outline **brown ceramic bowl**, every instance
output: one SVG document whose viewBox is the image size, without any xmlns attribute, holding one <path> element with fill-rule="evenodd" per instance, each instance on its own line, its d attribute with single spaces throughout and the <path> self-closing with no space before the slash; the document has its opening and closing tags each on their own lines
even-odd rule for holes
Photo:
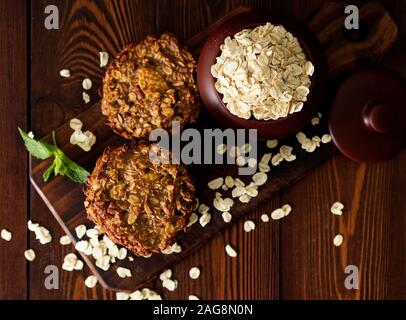
<svg viewBox="0 0 406 320">
<path fill-rule="evenodd" d="M 323 49 L 314 34 L 302 23 L 279 13 L 260 10 L 262 11 L 251 11 L 241 14 L 230 19 L 225 22 L 211 34 L 203 47 L 199 58 L 197 80 L 201 97 L 206 108 L 211 115 L 221 126 L 232 128 L 257 129 L 257 134 L 259 138 L 267 139 L 280 138 L 296 132 L 311 120 L 320 107 L 327 88 L 328 79 L 327 64 Z M 251 29 L 267 23 L 268 22 L 277 25 L 282 25 L 298 39 L 307 59 L 313 63 L 315 70 L 311 78 L 311 83 L 310 92 L 304 105 L 302 110 L 277 120 L 268 120 L 268 121 L 252 119 L 245 120 L 231 114 L 222 101 L 222 98 L 215 88 L 215 80 L 211 73 L 211 66 L 215 63 L 216 57 L 220 55 L 220 48 L 227 36 L 231 36 L 242 30 L 247 28 Z"/>
</svg>

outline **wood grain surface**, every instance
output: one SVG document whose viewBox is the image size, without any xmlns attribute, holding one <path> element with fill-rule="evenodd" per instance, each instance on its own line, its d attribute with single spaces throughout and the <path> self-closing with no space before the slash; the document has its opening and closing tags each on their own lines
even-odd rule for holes
<svg viewBox="0 0 406 320">
<path fill-rule="evenodd" d="M 81 80 L 85 75 L 97 80 L 101 75 L 98 66 L 98 51 L 102 49 L 114 53 L 127 41 L 139 39 L 149 33 L 172 31 L 185 40 L 208 26 L 233 8 L 241 4 L 248 4 L 253 7 L 277 9 L 306 21 L 320 5 L 321 0 L 292 1 L 239 1 L 235 0 L 215 1 L 160 0 L 156 1 L 107 1 L 62 0 L 52 1 L 60 9 L 61 29 L 56 31 L 44 29 L 44 8 L 49 1 L 39 0 L 32 2 L 28 9 L 23 1 L 1 1 L 0 8 L 6 18 L 0 20 L 1 27 L 13 30 L 0 40 L 2 71 L 2 85 L 0 89 L 0 107 L 3 112 L 0 145 L 5 158 L 1 164 L 2 186 L 0 193 L 3 211 L 0 217 L 0 228 L 12 229 L 14 236 L 11 244 L 0 240 L 1 259 L 0 264 L 0 298 L 65 299 L 113 299 L 115 294 L 98 286 L 88 290 L 83 283 L 89 271 L 77 272 L 60 271 L 60 290 L 47 290 L 44 286 L 44 266 L 53 264 L 60 268 L 64 254 L 72 252 L 73 248 L 60 246 L 57 239 L 64 234 L 46 207 L 33 190 L 27 191 L 27 160 L 25 152 L 15 133 L 16 125 L 24 126 L 27 118 L 37 136 L 43 136 L 86 108 L 81 99 Z M 258 223 L 255 231 L 247 234 L 243 231 L 242 220 L 218 235 L 208 244 L 175 266 L 174 275 L 179 281 L 179 287 L 173 294 L 162 288 L 159 281 L 148 284 L 168 299 L 185 299 L 191 293 L 205 299 L 354 299 L 406 299 L 404 286 L 406 275 L 405 253 L 406 238 L 405 234 L 406 204 L 404 196 L 406 152 L 402 152 L 395 160 L 375 165 L 361 165 L 351 162 L 340 155 L 320 166 L 287 190 L 274 195 L 264 207 L 252 211 L 248 216 Z M 54 240 L 51 244 L 40 246 L 30 233 L 27 243 L 26 216 L 46 226 L 51 230 Z M 383 2 L 399 26 L 400 50 L 405 39 L 406 25 L 406 6 L 403 0 Z M 259 214 L 270 211 L 286 202 L 290 203 L 294 209 L 290 216 L 280 222 L 260 223 Z M 344 286 L 344 267 L 349 264 L 358 265 L 360 272 L 360 289 L 347 291 Z M 342 217 L 333 216 L 328 210 L 334 200 L 341 200 L 346 206 Z M 224 252 L 224 242 L 232 242 L 238 249 L 240 257 L 231 260 Z M 26 245 L 37 251 L 37 259 L 29 264 L 21 257 Z M 388 54 L 392 60 L 385 63 L 394 66 L 401 64 L 404 51 Z M 189 267 L 200 265 L 202 273 L 198 280 L 191 280 L 188 276 Z M 332 246 L 332 238 L 339 232 L 344 235 L 344 244 L 338 248 Z M 59 77 L 59 70 L 65 67 L 72 69 L 72 77 L 67 80 Z M 97 82 L 92 91 L 92 99 L 96 98 Z M 30 78 L 30 86 L 26 87 L 25 77 Z M 405 69 L 400 69 L 401 74 L 406 77 Z"/>
<path fill-rule="evenodd" d="M 25 2 L 20 1 L 11 5 L 2 1 L 0 5 L 1 18 L 0 23 L 0 30 L 6 30 L 0 38 L 0 60 L 2 64 L 0 75 L 0 106 L 2 113 L 0 131 L 0 149 L 2 156 L 0 163 L 0 204 L 1 208 L 0 221 L 0 230 L 4 228 L 12 233 L 12 241 L 8 242 L 0 239 L 0 299 L 7 299 L 12 298 L 23 299 L 27 298 L 27 266 L 23 255 L 27 242 L 27 232 L 25 228 L 28 210 L 28 190 L 29 186 L 27 181 L 28 167 L 27 154 L 20 148 L 14 147 L 20 143 L 16 129 L 17 125 L 25 128 L 27 120 L 27 74 L 28 56 L 26 48 L 27 42 L 27 18 L 28 11 Z M 13 277 L 16 273 L 19 277 Z"/>
</svg>

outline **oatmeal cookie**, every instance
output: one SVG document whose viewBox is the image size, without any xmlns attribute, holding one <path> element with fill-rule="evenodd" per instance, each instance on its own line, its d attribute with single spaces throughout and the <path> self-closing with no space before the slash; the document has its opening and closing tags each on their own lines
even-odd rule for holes
<svg viewBox="0 0 406 320">
<path fill-rule="evenodd" d="M 148 138 L 150 132 L 157 128 L 170 129 L 172 121 L 179 121 L 181 126 L 195 122 L 200 109 L 200 103 L 197 86 L 195 82 L 196 64 L 190 52 L 179 44 L 178 40 L 172 35 L 166 33 L 157 38 L 151 35 L 141 42 L 128 44 L 109 65 L 103 82 L 101 111 L 107 118 L 107 124 L 118 134 L 128 139 L 139 138 Z"/>
<path fill-rule="evenodd" d="M 85 207 L 89 219 L 101 227 L 102 231 L 113 241 L 131 250 L 137 255 L 142 256 L 160 252 L 171 244 L 179 231 L 184 230 L 195 205 L 195 188 L 184 166 L 169 163 L 165 164 L 150 161 L 150 150 L 155 147 L 142 142 L 138 144 L 129 144 L 117 147 L 108 147 L 97 161 L 94 171 L 89 177 L 84 192 L 86 196 Z M 168 151 L 166 157 L 171 156 Z"/>
</svg>

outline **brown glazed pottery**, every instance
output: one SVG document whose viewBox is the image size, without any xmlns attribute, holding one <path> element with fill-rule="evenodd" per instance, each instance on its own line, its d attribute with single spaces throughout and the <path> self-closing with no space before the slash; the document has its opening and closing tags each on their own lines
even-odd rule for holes
<svg viewBox="0 0 406 320">
<path fill-rule="evenodd" d="M 327 64 L 323 49 L 315 35 L 303 23 L 279 13 L 263 10 L 261 11 L 250 11 L 236 16 L 226 21 L 210 35 L 201 52 L 198 63 L 198 71 L 197 78 L 200 94 L 204 104 L 210 114 L 222 127 L 252 129 L 257 129 L 257 134 L 259 138 L 268 139 L 281 138 L 297 131 L 310 121 L 311 118 L 316 114 L 320 107 L 327 89 L 328 79 Z M 302 110 L 298 112 L 281 119 L 268 121 L 252 119 L 243 119 L 231 114 L 222 101 L 222 98 L 215 88 L 215 80 L 210 71 L 212 65 L 215 63 L 216 57 L 220 55 L 220 48 L 227 36 L 231 36 L 242 30 L 247 28 L 251 29 L 267 23 L 268 22 L 277 25 L 282 25 L 298 39 L 307 59 L 313 63 L 315 70 L 311 78 L 311 82 L 310 92 Z"/>
<path fill-rule="evenodd" d="M 406 115 L 406 82 L 403 78 L 392 71 L 381 67 L 368 67 L 349 76 L 340 86 L 335 96 L 331 110 L 329 122 L 329 128 L 334 142 L 340 151 L 349 158 L 358 162 L 378 162 L 388 160 L 394 157 L 406 147 L 406 127 L 405 123 Z"/>
</svg>

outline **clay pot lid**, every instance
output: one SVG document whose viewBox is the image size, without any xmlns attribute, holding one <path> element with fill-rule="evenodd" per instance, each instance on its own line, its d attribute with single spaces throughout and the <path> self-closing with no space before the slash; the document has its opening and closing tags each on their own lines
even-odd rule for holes
<svg viewBox="0 0 406 320">
<path fill-rule="evenodd" d="M 332 138 L 339 150 L 347 157 L 358 162 L 377 162 L 392 159 L 406 147 L 406 127 L 405 123 L 406 117 L 406 81 L 401 77 L 390 70 L 379 67 L 369 67 L 353 74 L 340 85 L 333 102 L 329 122 L 329 127 Z"/>
</svg>

